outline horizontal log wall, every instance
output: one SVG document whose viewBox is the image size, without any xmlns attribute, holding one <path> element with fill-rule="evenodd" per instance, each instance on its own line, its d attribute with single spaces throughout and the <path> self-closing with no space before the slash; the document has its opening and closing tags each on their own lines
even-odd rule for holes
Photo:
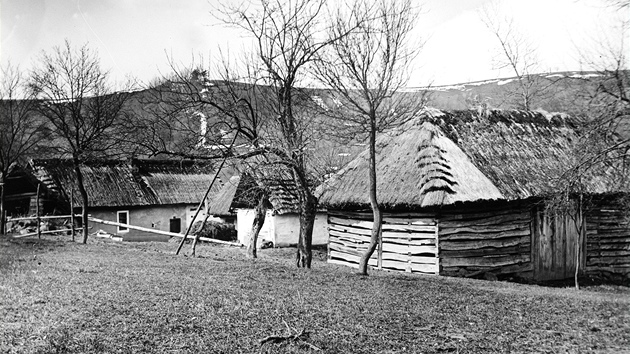
<svg viewBox="0 0 630 354">
<path fill-rule="evenodd" d="M 629 212 L 620 206 L 607 205 L 603 201 L 599 208 L 588 210 L 586 216 L 586 271 L 595 273 L 602 272 L 618 273 L 630 277 L 630 229 Z"/>
<path fill-rule="evenodd" d="M 486 272 L 491 272 L 496 274 L 517 273 L 526 273 L 532 271 L 531 254 L 531 207 L 524 203 L 502 203 L 498 204 L 480 205 L 473 207 L 450 208 L 441 210 L 439 217 L 439 239 L 440 259 L 442 267 L 440 274 L 452 276 L 469 276 Z"/>
<path fill-rule="evenodd" d="M 379 267 L 390 270 L 438 274 L 439 270 L 438 246 L 437 241 L 437 226 L 432 214 L 385 214 L 383 220 L 382 234 L 383 248 L 381 252 L 375 251 L 368 263 L 371 267 Z M 367 250 L 370 240 L 372 224 L 372 213 L 329 211 L 329 262 L 358 268 L 360 257 Z"/>
</svg>

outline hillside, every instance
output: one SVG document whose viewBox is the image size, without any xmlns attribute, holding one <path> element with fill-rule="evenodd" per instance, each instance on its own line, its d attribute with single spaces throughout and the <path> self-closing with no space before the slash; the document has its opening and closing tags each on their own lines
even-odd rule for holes
<svg viewBox="0 0 630 354">
<path fill-rule="evenodd" d="M 471 108 L 476 104 L 486 102 L 490 108 L 503 109 L 511 109 L 518 108 L 516 104 L 518 97 L 514 97 L 520 90 L 517 78 L 511 77 L 449 85 L 435 86 L 427 88 L 421 87 L 409 89 L 419 91 L 428 91 L 430 95 L 429 105 L 444 110 L 458 110 Z M 583 103 L 591 93 L 595 91 L 602 75 L 596 72 L 554 72 L 534 75 L 532 80 L 536 82 L 535 88 L 542 92 L 536 96 L 532 105 L 531 109 L 542 109 L 549 112 L 558 112 L 573 113 L 577 104 Z"/>
</svg>

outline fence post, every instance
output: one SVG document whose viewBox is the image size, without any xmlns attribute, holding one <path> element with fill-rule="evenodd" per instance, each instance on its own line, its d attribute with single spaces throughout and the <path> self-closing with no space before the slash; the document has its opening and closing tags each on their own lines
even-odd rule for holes
<svg viewBox="0 0 630 354">
<path fill-rule="evenodd" d="M 39 209 L 40 203 L 39 195 L 40 193 L 40 187 L 41 183 L 38 183 L 37 187 L 36 198 L 36 220 L 37 226 L 36 224 L 37 229 L 37 233 L 38 239 L 41 239 L 41 229 L 40 225 L 41 221 L 40 216 L 40 207 Z"/>
<path fill-rule="evenodd" d="M 75 239 L 75 234 L 74 215 L 74 207 L 73 200 L 74 190 L 72 187 L 71 191 L 70 202 L 70 220 L 71 234 L 72 240 L 74 243 Z"/>
</svg>

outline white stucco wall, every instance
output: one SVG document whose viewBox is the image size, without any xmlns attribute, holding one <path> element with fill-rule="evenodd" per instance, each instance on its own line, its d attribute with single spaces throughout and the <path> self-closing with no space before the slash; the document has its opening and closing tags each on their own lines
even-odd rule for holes
<svg viewBox="0 0 630 354">
<path fill-rule="evenodd" d="M 275 247 L 284 247 L 297 245 L 299 233 L 299 216 L 295 214 L 273 215 L 269 210 L 259 236 L 259 244 L 265 240 L 272 241 Z M 239 242 L 248 246 L 248 238 L 254 218 L 254 209 L 239 209 L 237 212 L 237 233 Z M 326 213 L 319 213 L 316 215 L 313 232 L 313 245 L 324 245 L 328 243 L 328 225 Z"/>
<path fill-rule="evenodd" d="M 253 209 L 237 209 L 237 218 L 236 225 L 238 242 L 246 246 L 249 244 L 249 234 L 251 230 L 255 214 Z M 262 228 L 259 234 L 258 241 L 259 245 L 264 240 L 273 241 L 272 234 L 273 236 L 272 225 L 272 212 L 268 211 Z"/>
</svg>

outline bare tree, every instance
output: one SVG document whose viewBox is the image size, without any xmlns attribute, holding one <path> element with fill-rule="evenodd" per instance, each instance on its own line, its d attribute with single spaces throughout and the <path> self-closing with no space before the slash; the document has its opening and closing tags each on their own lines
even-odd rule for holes
<svg viewBox="0 0 630 354">
<path fill-rule="evenodd" d="M 373 224 L 369 247 L 360 259 L 359 270 L 360 274 L 367 274 L 368 261 L 379 243 L 381 237 L 382 217 L 377 195 L 376 156 L 376 137 L 378 133 L 411 118 L 424 104 L 424 97 L 419 93 L 403 93 L 399 91 L 406 86 L 409 77 L 411 61 L 416 55 L 421 46 L 410 46 L 410 35 L 418 13 L 411 0 L 391 1 L 380 0 L 375 2 L 359 0 L 350 10 L 339 12 L 330 33 L 331 38 L 337 38 L 322 57 L 322 64 L 318 71 L 320 79 L 334 90 L 341 103 L 341 115 L 335 128 L 342 131 L 367 132 L 369 151 L 369 173 L 370 187 L 368 192 L 373 214 Z"/>
<path fill-rule="evenodd" d="M 19 69 L 9 64 L 1 69 L 0 94 L 0 234 L 4 234 L 5 228 L 5 197 L 7 176 L 15 164 L 25 159 L 35 152 L 38 146 L 42 146 L 47 137 L 46 128 L 42 121 L 35 113 L 35 106 L 36 102 L 25 85 L 25 81 Z"/>
<path fill-rule="evenodd" d="M 492 2 L 481 8 L 480 15 L 482 21 L 496 39 L 498 46 L 498 50 L 493 63 L 494 69 L 508 69 L 515 75 L 518 85 L 518 89 L 505 92 L 509 103 L 520 109 L 529 110 L 533 109 L 536 102 L 550 94 L 549 87 L 556 81 L 543 78 L 536 73 L 541 71 L 536 49 L 532 43 L 519 31 L 513 19 L 502 14 L 496 2 Z"/>
<path fill-rule="evenodd" d="M 88 233 L 88 209 L 89 205 L 88 194 L 85 187 L 81 166 L 87 162 L 100 158 L 116 156 L 124 153 L 124 148 L 120 145 L 122 141 L 126 141 L 125 136 L 132 133 L 125 124 L 129 117 L 124 107 L 131 94 L 129 84 L 120 92 L 115 92 L 114 87 L 110 84 L 108 72 L 101 68 L 98 55 L 86 45 L 74 49 L 67 40 L 63 46 L 53 48 L 51 52 L 43 52 L 36 67 L 31 71 L 30 86 L 39 103 L 37 107 L 38 113 L 48 121 L 58 149 L 62 156 L 71 158 L 83 206 L 82 222 L 83 226 L 83 243 L 87 243 Z"/>
</svg>

